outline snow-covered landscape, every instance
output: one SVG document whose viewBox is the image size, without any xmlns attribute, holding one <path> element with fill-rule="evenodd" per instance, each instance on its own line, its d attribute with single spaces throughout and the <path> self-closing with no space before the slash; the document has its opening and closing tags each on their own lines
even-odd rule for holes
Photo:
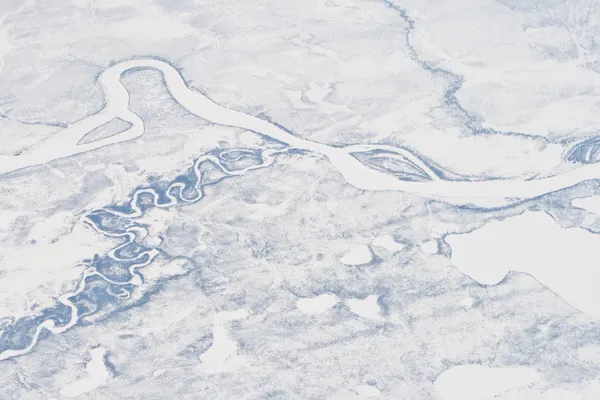
<svg viewBox="0 0 600 400">
<path fill-rule="evenodd" d="M 600 398 L 600 274 L 595 256 L 600 240 L 600 2 L 591 0 L 454 0 L 309 0 L 305 1 L 99 0 L 5 0 L 0 3 L 0 399 L 254 399 L 593 400 Z"/>
</svg>

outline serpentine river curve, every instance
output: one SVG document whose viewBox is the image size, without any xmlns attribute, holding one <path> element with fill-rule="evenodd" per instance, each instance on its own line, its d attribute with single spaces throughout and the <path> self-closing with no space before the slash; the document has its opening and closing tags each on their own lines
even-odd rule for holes
<svg viewBox="0 0 600 400">
<path fill-rule="evenodd" d="M 273 163 L 274 156 L 281 151 L 269 149 L 261 151 L 253 151 L 246 149 L 229 149 L 216 154 L 206 154 L 196 160 L 190 170 L 169 182 L 158 181 L 134 191 L 127 202 L 122 205 L 113 205 L 91 211 L 82 218 L 84 223 L 103 235 L 112 238 L 120 238 L 122 242 L 106 254 L 85 261 L 81 264 L 85 269 L 73 291 L 59 295 L 55 306 L 45 309 L 39 315 L 23 317 L 0 329 L 0 361 L 29 353 L 46 333 L 60 334 L 81 322 L 83 318 L 97 318 L 123 308 L 140 299 L 131 297 L 137 287 L 150 286 L 138 270 L 149 265 L 158 258 L 171 263 L 174 258 L 155 247 L 149 245 L 143 241 L 148 235 L 148 229 L 135 221 L 151 209 L 190 205 L 200 201 L 205 197 L 204 188 L 218 183 L 224 179 L 242 175 L 252 170 L 267 167 Z"/>
<path fill-rule="evenodd" d="M 123 74 L 131 69 L 148 68 L 160 71 L 172 97 L 189 112 L 216 124 L 245 129 L 287 145 L 282 148 L 253 150 L 235 149 L 200 156 L 189 170 L 169 182 L 159 181 L 135 190 L 124 204 L 107 206 L 87 213 L 82 221 L 106 237 L 120 239 L 121 243 L 106 254 L 83 261 L 84 270 L 73 290 L 58 297 L 55 305 L 35 315 L 11 321 L 0 329 L 0 361 L 26 354 L 49 333 L 59 334 L 76 325 L 128 306 L 140 299 L 140 289 L 159 283 L 148 283 L 139 271 L 159 259 L 169 263 L 177 259 L 143 240 L 148 236 L 147 227 L 135 221 L 152 208 L 166 208 L 196 203 L 204 199 L 204 188 L 228 178 L 243 175 L 255 169 L 267 167 L 273 163 L 277 154 L 295 150 L 317 153 L 325 156 L 349 184 L 359 189 L 377 191 L 401 191 L 424 196 L 455 204 L 485 208 L 506 206 L 572 186 L 589 179 L 600 179 L 600 164 L 585 164 L 574 170 L 543 179 L 529 180 L 488 180 L 472 181 L 450 180 L 447 174 L 405 149 L 388 145 L 360 144 L 336 147 L 300 138 L 271 122 L 220 106 L 201 93 L 189 88 L 178 71 L 166 62 L 154 59 L 137 59 L 119 63 L 108 68 L 98 78 L 106 97 L 105 106 L 101 111 L 75 123 L 19 156 L 0 156 L 0 175 L 136 138 L 144 134 L 144 121 L 129 109 L 129 94 L 120 80 Z M 91 131 L 109 122 L 117 117 L 132 125 L 120 134 L 80 145 L 81 139 Z M 384 168 L 371 167 L 366 163 L 382 161 L 400 162 L 404 171 L 399 174 Z"/>
<path fill-rule="evenodd" d="M 218 105 L 203 94 L 188 87 L 180 73 L 168 63 L 157 59 L 148 58 L 124 61 L 107 68 L 99 77 L 99 82 L 105 94 L 105 106 L 101 111 L 69 126 L 21 155 L 0 157 L 0 174 L 6 173 L 31 166 L 89 151 L 105 146 L 137 138 L 144 134 L 144 124 L 140 117 L 128 109 L 129 93 L 119 79 L 126 71 L 137 69 L 154 69 L 160 72 L 172 97 L 189 112 L 215 124 L 245 129 L 270 138 L 294 148 L 324 155 L 340 173 L 347 183 L 359 189 L 374 191 L 402 191 L 432 198 L 458 205 L 466 205 L 484 208 L 506 206 L 576 185 L 581 182 L 592 179 L 600 179 L 600 164 L 587 164 L 570 171 L 545 178 L 530 180 L 502 179 L 466 181 L 444 179 L 434 172 L 426 163 L 405 149 L 384 145 L 355 145 L 336 147 L 300 138 L 268 121 Z M 385 172 L 368 167 L 355 156 L 366 151 L 383 151 L 391 158 L 401 158 L 422 176 L 421 180 L 406 180 Z M 77 144 L 88 133 L 115 118 L 119 118 L 131 124 L 130 128 L 119 134 L 89 143 Z"/>
</svg>

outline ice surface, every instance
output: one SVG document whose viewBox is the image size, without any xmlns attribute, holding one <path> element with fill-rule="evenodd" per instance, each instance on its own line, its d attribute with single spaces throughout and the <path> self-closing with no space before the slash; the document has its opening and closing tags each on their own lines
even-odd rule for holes
<svg viewBox="0 0 600 400">
<path fill-rule="evenodd" d="M 542 212 L 527 212 L 521 215 L 501 221 L 494 221 L 476 231 L 459 235 L 449 235 L 445 239 L 452 249 L 452 262 L 462 272 L 482 284 L 495 285 L 501 282 L 510 271 L 523 272 L 529 274 L 578 309 L 596 318 L 600 317 L 600 294 L 596 289 L 596 283 L 600 278 L 600 271 L 596 266 L 597 250 L 600 245 L 600 237 L 580 228 L 563 228 L 556 224 L 550 215 Z"/>
<path fill-rule="evenodd" d="M 496 398 L 512 388 L 526 386 L 539 380 L 540 378 L 539 374 L 530 368 L 516 367 L 518 368 L 492 368 L 480 365 L 460 365 L 451 368 L 445 371 L 435 379 L 434 386 L 444 400 L 484 400 L 492 398 Z"/>
<path fill-rule="evenodd" d="M 337 299 L 334 295 L 328 294 L 323 294 L 310 298 L 302 298 L 297 301 L 297 307 L 302 313 L 312 315 L 316 314 L 320 314 L 326 311 L 331 308 L 337 303 Z"/>
<path fill-rule="evenodd" d="M 106 382 L 110 374 L 105 364 L 104 358 L 106 354 L 106 350 L 100 347 L 91 350 L 90 359 L 86 364 L 85 370 L 87 376 L 67 385 L 60 390 L 61 395 L 67 398 L 76 398 L 86 393 L 91 392 L 98 388 Z"/>
<path fill-rule="evenodd" d="M 600 143 L 598 113 L 600 94 L 600 5 L 596 1 L 430 0 L 185 1 L 165 0 L 58 0 L 50 2 L 3 0 L 0 6 L 0 399 L 411 399 L 595 400 L 600 397 L 600 316 L 596 251 L 600 246 Z"/>
</svg>

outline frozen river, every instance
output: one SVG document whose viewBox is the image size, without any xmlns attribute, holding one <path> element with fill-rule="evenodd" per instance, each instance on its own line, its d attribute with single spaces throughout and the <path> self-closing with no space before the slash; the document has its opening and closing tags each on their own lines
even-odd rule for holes
<svg viewBox="0 0 600 400">
<path fill-rule="evenodd" d="M 217 104 L 201 93 L 188 87 L 180 73 L 168 63 L 154 59 L 138 59 L 118 63 L 108 68 L 98 78 L 105 95 L 105 106 L 101 111 L 69 126 L 21 155 L 0 157 L 0 173 L 6 173 L 31 166 L 44 164 L 51 161 L 137 138 L 144 134 L 144 123 L 140 117 L 128 109 L 130 94 L 121 82 L 121 77 L 125 72 L 138 69 L 153 69 L 160 72 L 172 97 L 189 112 L 215 124 L 245 129 L 270 138 L 295 149 L 318 153 L 325 156 L 349 184 L 359 189 L 373 191 L 401 191 L 437 199 L 453 204 L 480 207 L 501 207 L 570 187 L 587 180 L 600 178 L 600 164 L 586 164 L 576 169 L 545 178 L 529 180 L 507 179 L 481 180 L 452 180 L 441 178 L 432 167 L 415 155 L 405 149 L 384 145 L 352 145 L 336 147 L 304 139 L 270 122 Z M 375 157 L 398 160 L 421 176 L 420 181 L 408 180 L 388 172 L 371 168 L 362 163 L 355 155 L 368 152 L 375 153 Z M 111 121 L 117 117 L 132 125 L 119 134 L 86 143 L 79 143 L 89 132 Z"/>
</svg>

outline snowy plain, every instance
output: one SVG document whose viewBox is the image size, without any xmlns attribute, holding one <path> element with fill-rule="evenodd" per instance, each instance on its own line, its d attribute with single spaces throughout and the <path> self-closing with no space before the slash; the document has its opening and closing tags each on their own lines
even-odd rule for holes
<svg viewBox="0 0 600 400">
<path fill-rule="evenodd" d="M 600 5 L 594 0 L 311 0 L 303 1 L 106 0 L 0 1 L 0 399 L 237 399 L 594 400 L 600 398 L 600 305 L 596 254 L 600 238 Z"/>
</svg>

